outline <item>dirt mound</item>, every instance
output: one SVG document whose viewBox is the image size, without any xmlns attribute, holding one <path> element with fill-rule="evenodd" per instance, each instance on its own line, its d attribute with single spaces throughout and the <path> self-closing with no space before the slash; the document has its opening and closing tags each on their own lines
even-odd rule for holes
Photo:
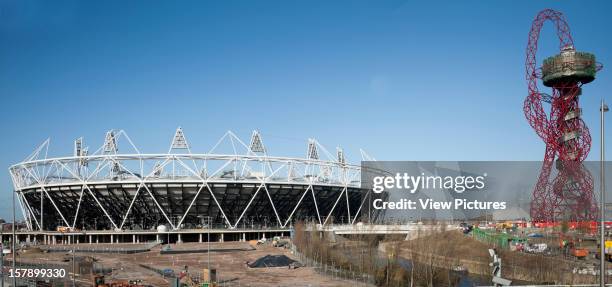
<svg viewBox="0 0 612 287">
<path fill-rule="evenodd" d="M 21 251 L 22 253 L 26 253 L 30 254 L 35 253 L 43 253 L 43 250 L 39 249 L 41 248 L 35 247 L 29 247 L 25 249 L 22 249 Z"/>
<path fill-rule="evenodd" d="M 292 264 L 296 261 L 284 255 L 266 255 L 247 265 L 251 268 L 256 268 L 277 267 L 287 267 L 291 264 Z"/>
</svg>

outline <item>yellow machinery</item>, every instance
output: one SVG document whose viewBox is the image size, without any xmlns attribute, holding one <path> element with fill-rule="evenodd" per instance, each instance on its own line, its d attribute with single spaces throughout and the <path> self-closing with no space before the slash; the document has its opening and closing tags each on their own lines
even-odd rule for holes
<svg viewBox="0 0 612 287">
<path fill-rule="evenodd" d="M 605 256 L 607 261 L 612 262 L 612 240 L 606 240 L 604 244 L 605 244 Z M 601 257 L 599 256 L 600 252 L 599 251 L 600 250 L 598 247 L 598 252 L 596 254 L 596 258 L 597 258 Z"/>
</svg>

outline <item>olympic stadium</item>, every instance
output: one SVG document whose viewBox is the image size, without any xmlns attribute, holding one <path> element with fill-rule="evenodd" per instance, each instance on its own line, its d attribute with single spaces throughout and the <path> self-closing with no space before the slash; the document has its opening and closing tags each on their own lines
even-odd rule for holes
<svg viewBox="0 0 612 287">
<path fill-rule="evenodd" d="M 360 166 L 347 163 L 342 149 L 338 148 L 332 154 L 316 140 L 310 139 L 304 143 L 305 158 L 270 156 L 259 131 L 253 131 L 249 141 L 243 141 L 231 131 L 226 132 L 207 153 L 194 153 L 182 129 L 178 128 L 171 139 L 167 153 L 141 153 L 124 130 L 107 131 L 103 144 L 92 153 L 81 138 L 75 139 L 72 157 L 48 157 L 49 139 L 42 144 L 23 161 L 9 168 L 18 203 L 28 232 L 35 234 L 40 233 L 98 231 L 118 232 L 129 231 L 155 231 L 162 226 L 171 231 L 195 230 L 210 227 L 226 230 L 259 229 L 273 228 L 286 231 L 295 222 L 300 220 L 323 224 L 351 224 L 361 221 L 367 211 L 362 212 L 368 191 L 361 188 Z M 360 151 L 363 160 L 372 160 L 365 152 Z"/>
</svg>

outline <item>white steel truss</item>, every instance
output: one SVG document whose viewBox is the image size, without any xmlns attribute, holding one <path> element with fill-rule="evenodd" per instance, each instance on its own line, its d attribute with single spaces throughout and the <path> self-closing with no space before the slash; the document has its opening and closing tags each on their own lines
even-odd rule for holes
<svg viewBox="0 0 612 287">
<path fill-rule="evenodd" d="M 330 153 L 314 139 L 308 139 L 306 158 L 268 156 L 260 133 L 254 130 L 248 145 L 230 131 L 224 134 L 208 153 L 193 153 L 180 126 L 174 134 L 168 153 L 164 154 L 141 153 L 124 130 L 111 130 L 106 133 L 102 146 L 92 154 L 88 154 L 82 138 L 76 139 L 73 156 L 48 158 L 48 139 L 22 162 L 11 166 L 9 170 L 26 225 L 31 230 L 43 230 L 62 225 L 74 228 L 88 214 L 97 213 L 107 227 L 118 230 L 134 225 L 135 214 L 155 214 L 158 223 L 167 224 L 173 229 L 183 228 L 185 222 L 193 222 L 193 217 L 208 213 L 218 214 L 220 222 L 228 228 L 238 228 L 248 220 L 248 213 L 253 217 L 264 211 L 272 218 L 269 222 L 283 228 L 289 226 L 297 214 L 311 217 L 320 224 L 326 224 L 339 214 L 348 219 L 347 223 L 354 223 L 361 211 L 364 203 L 360 166 L 346 163 L 344 151 L 338 147 L 335 156 Z M 53 213 L 55 222 L 47 222 L 48 215 Z M 361 151 L 362 159 L 372 159 L 365 152 Z M 297 212 L 305 207 L 307 211 Z M 137 220 L 145 220 L 142 215 Z"/>
</svg>

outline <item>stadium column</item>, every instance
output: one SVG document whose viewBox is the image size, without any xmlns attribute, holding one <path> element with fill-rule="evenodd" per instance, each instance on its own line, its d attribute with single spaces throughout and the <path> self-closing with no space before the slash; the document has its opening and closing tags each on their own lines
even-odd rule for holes
<svg viewBox="0 0 612 287">
<path fill-rule="evenodd" d="M 111 241 L 110 239 L 111 242 L 109 243 L 114 244 L 114 237 L 112 233 L 110 236 Z"/>
<path fill-rule="evenodd" d="M 132 236 L 132 243 L 135 244 L 136 242 L 136 236 L 134 233 Z"/>
<path fill-rule="evenodd" d="M 203 238 L 202 240 L 202 238 L 203 236 L 201 232 L 199 235 L 199 243 L 202 243 Z"/>
<path fill-rule="evenodd" d="M 89 244 L 92 244 L 92 236 L 90 233 L 89 238 Z"/>
</svg>

